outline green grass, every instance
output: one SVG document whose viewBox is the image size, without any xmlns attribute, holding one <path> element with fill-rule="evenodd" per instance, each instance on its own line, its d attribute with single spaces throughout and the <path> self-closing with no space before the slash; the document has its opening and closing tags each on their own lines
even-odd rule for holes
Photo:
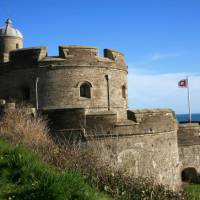
<svg viewBox="0 0 200 200">
<path fill-rule="evenodd" d="M 38 199 L 47 200 L 109 200 L 112 199 L 103 194 L 99 192 L 95 189 L 90 187 L 82 176 L 76 172 L 61 172 L 51 167 L 45 163 L 35 154 L 31 152 L 24 147 L 19 145 L 18 146 L 12 145 L 0 140 L 0 200 L 9 200 L 13 199 L 18 200 L 40 200 Z"/>
<path fill-rule="evenodd" d="M 186 192 L 190 195 L 190 200 L 200 200 L 200 184 L 189 184 L 184 187 L 184 188 Z"/>
</svg>

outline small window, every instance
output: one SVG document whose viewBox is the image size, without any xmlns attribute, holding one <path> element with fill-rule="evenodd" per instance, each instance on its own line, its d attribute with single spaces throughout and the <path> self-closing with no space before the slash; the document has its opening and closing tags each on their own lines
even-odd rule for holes
<svg viewBox="0 0 200 200">
<path fill-rule="evenodd" d="M 126 98 L 126 86 L 124 84 L 122 87 L 122 97 L 125 98 Z"/>
<path fill-rule="evenodd" d="M 16 49 L 19 49 L 19 44 L 17 42 L 16 47 Z"/>
<path fill-rule="evenodd" d="M 83 83 L 82 85 L 81 83 L 80 90 L 80 96 L 83 97 L 87 98 L 91 98 L 91 86 L 87 83 Z"/>
</svg>

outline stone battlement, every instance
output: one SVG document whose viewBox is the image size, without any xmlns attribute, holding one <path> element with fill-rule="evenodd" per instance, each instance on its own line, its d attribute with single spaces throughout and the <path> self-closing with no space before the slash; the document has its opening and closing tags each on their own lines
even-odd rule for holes
<svg viewBox="0 0 200 200">
<path fill-rule="evenodd" d="M 23 48 L 19 49 L 10 51 L 9 60 L 12 65 L 19 65 L 22 67 L 27 65 L 28 64 L 34 64 L 41 63 L 41 65 L 44 65 L 50 63 L 57 63 L 59 67 L 63 64 L 64 66 L 69 65 L 81 65 L 85 66 L 92 65 L 98 65 L 103 62 L 103 63 L 107 63 L 107 67 L 109 66 L 108 63 L 115 64 L 115 67 L 121 67 L 126 70 L 127 67 L 124 60 L 124 55 L 121 53 L 117 51 L 109 49 L 104 49 L 104 57 L 99 57 L 99 52 L 98 48 L 94 47 L 86 46 L 77 46 L 71 45 L 73 46 L 59 46 L 59 56 L 54 56 L 48 57 L 47 47 L 43 47 L 42 45 L 41 47 Z M 105 64 L 101 65 L 105 67 Z"/>
<path fill-rule="evenodd" d="M 35 47 L 31 48 L 24 48 L 12 51 L 10 51 L 10 62 L 13 64 L 22 64 L 35 63 L 41 60 L 47 56 L 47 48 L 45 47 Z"/>
</svg>

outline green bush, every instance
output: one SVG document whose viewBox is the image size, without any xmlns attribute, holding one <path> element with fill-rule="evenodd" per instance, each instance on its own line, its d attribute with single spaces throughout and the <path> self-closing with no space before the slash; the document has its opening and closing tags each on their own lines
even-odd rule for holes
<svg viewBox="0 0 200 200">
<path fill-rule="evenodd" d="M 28 151 L 27 149 L 20 145 L 15 146 L 11 146 L 0 140 L 0 189 L 1 193 L 0 195 L 0 199 L 4 199 L 29 200 L 37 200 L 41 199 L 46 200 L 86 200 L 109 199 L 102 194 L 98 193 L 85 183 L 84 178 L 76 172 L 60 172 L 41 161 L 35 154 Z"/>
</svg>

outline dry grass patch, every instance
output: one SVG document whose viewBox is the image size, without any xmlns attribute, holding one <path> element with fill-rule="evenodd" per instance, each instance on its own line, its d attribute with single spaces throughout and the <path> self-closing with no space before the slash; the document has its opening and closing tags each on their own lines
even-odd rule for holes
<svg viewBox="0 0 200 200">
<path fill-rule="evenodd" d="M 39 152 L 44 152 L 48 150 L 48 149 L 52 147 L 53 143 L 49 136 L 49 130 L 47 124 L 47 120 L 39 116 L 33 117 L 30 111 L 31 111 L 31 107 L 26 105 L 17 105 L 15 109 L 5 108 L 5 109 L 0 122 L 0 137 L 1 137 L 15 144 L 22 143 L 26 145 L 32 149 Z"/>
</svg>

